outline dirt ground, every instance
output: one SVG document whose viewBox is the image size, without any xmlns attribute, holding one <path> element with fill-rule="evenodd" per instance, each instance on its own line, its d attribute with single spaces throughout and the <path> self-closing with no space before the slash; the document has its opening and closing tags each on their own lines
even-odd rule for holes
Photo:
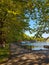
<svg viewBox="0 0 49 65">
<path fill-rule="evenodd" d="M 1 65 L 49 65 L 49 49 L 47 52 L 46 50 L 44 51 L 45 50 L 41 51 L 43 50 L 37 51 L 38 50 L 34 51 L 28 51 L 19 47 L 15 45 L 16 46 L 12 45 L 11 53 L 12 53 L 11 57 L 8 59 L 9 60 L 5 62 L 0 64 Z"/>
</svg>

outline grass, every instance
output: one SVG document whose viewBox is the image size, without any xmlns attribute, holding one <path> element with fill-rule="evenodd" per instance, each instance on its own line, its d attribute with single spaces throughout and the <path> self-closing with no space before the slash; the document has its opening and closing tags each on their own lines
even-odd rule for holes
<svg viewBox="0 0 49 65">
<path fill-rule="evenodd" d="M 6 60 L 9 56 L 9 46 L 10 45 L 6 44 L 5 48 L 0 48 L 0 62 L 2 62 Z"/>
</svg>

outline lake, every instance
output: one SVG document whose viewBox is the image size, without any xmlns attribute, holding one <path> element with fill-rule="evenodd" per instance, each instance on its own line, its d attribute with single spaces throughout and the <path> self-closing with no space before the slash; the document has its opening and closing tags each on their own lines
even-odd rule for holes
<svg viewBox="0 0 49 65">
<path fill-rule="evenodd" d="M 44 48 L 44 45 L 48 45 L 49 47 L 49 42 L 37 42 L 33 43 L 22 43 L 23 47 L 24 45 L 28 47 L 29 47 L 33 50 L 49 50 L 48 48 Z"/>
</svg>

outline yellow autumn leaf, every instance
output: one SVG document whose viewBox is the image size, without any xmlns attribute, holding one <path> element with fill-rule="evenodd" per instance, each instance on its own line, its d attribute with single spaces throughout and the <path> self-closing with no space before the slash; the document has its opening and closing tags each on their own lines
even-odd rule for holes
<svg viewBox="0 0 49 65">
<path fill-rule="evenodd" d="M 49 16 L 46 16 L 47 19 L 49 19 Z"/>
<path fill-rule="evenodd" d="M 45 4 L 49 6 L 49 3 Z"/>
<path fill-rule="evenodd" d="M 8 13 L 15 14 L 13 15 L 19 14 L 17 15 L 21 14 L 21 11 L 20 10 L 14 11 L 8 10 Z"/>
</svg>

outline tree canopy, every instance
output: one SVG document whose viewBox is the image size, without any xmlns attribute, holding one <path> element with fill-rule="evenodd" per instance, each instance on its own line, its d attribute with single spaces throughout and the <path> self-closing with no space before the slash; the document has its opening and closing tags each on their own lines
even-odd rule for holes
<svg viewBox="0 0 49 65">
<path fill-rule="evenodd" d="M 31 17 L 32 20 L 36 20 L 35 24 L 36 22 L 36 24 L 34 28 L 35 32 L 37 31 L 37 34 L 34 36 L 39 37 L 40 37 L 42 33 L 47 32 L 48 34 L 49 30 L 49 0 L 0 0 L 0 39 L 5 38 L 7 39 L 5 40 L 12 41 L 16 39 L 17 40 L 21 38 L 22 32 L 23 34 L 25 30 L 30 30 L 29 24 L 29 20 Z"/>
<path fill-rule="evenodd" d="M 24 30 L 29 30 L 30 29 L 29 26 L 29 21 L 28 23 L 29 20 L 27 16 L 25 16 L 24 10 L 25 12 L 24 8 L 26 3 L 24 2 L 21 3 L 19 0 L 18 1 L 10 0 L 0 0 L 0 31 L 2 34 L 3 35 L 0 34 L 1 36 L 0 37 L 2 37 L 3 39 L 3 37 L 7 39 L 9 41 L 15 40 L 16 38 L 16 40 L 21 36 L 22 32 L 26 31 Z M 23 7 L 22 8 L 22 6 L 23 6 Z"/>
</svg>

